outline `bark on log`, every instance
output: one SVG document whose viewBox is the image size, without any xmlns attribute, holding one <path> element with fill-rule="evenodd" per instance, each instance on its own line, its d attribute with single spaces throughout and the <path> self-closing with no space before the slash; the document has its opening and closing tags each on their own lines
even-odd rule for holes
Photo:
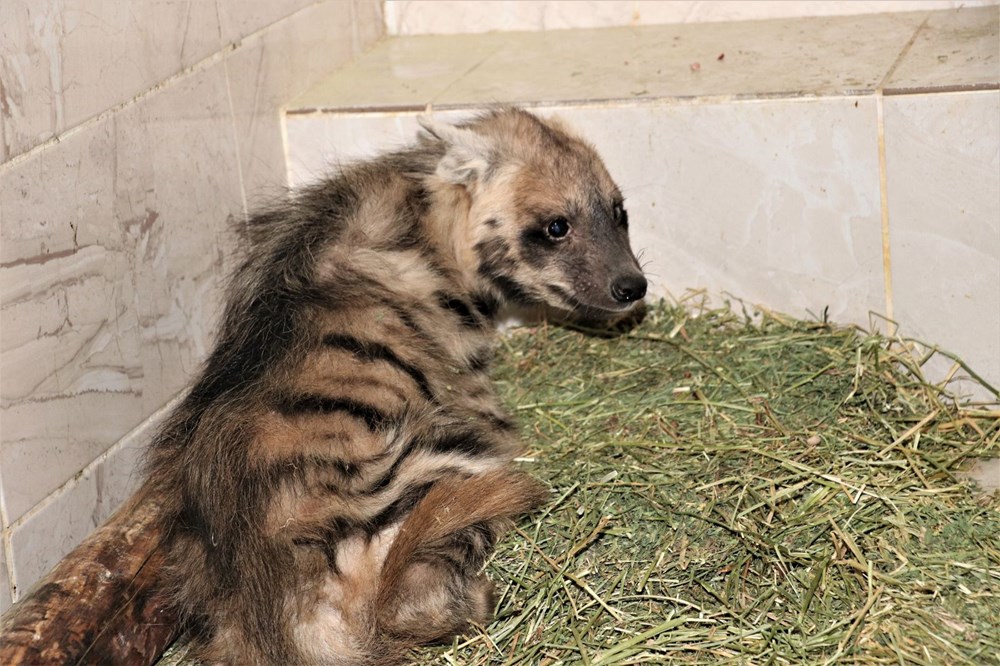
<svg viewBox="0 0 1000 666">
<path fill-rule="evenodd" d="M 103 525 L 67 556 L 33 588 L 32 592 L 9 609 L 0 622 L 0 664 L 6 666 L 64 664 L 117 664 L 146 666 L 155 662 L 179 632 L 178 621 L 159 583 L 165 555 L 160 527 L 161 503 L 146 489 L 141 489 Z"/>
</svg>

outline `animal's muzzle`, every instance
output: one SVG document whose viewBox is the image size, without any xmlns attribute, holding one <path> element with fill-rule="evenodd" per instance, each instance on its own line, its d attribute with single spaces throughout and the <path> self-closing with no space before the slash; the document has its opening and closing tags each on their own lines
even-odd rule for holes
<svg viewBox="0 0 1000 666">
<path fill-rule="evenodd" d="M 645 296 L 647 289 L 647 280 L 641 275 L 630 275 L 616 278 L 612 283 L 610 288 L 611 294 L 614 300 L 619 303 L 629 303 L 641 299 Z"/>
</svg>

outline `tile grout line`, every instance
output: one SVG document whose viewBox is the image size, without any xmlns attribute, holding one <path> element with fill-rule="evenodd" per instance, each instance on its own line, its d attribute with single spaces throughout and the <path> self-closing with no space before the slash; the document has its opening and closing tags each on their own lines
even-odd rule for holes
<svg viewBox="0 0 1000 666">
<path fill-rule="evenodd" d="M 888 198 L 888 185 L 885 134 L 884 99 L 884 88 L 910 51 L 920 34 L 926 27 L 931 17 L 929 12 L 906 43 L 882 78 L 875 91 L 879 175 L 881 246 L 886 319 L 888 328 L 886 332 L 889 337 L 895 336 L 897 331 L 894 310 L 894 294 L 892 280 L 890 222 Z"/>
<path fill-rule="evenodd" d="M 57 488 L 40 500 L 16 520 L 5 527 L 3 538 L 5 555 L 10 558 L 7 563 L 8 578 L 11 584 L 11 598 L 16 602 L 18 595 L 14 595 L 13 558 L 13 545 L 10 541 L 15 529 L 19 528 L 46 509 L 53 502 L 67 493 L 83 478 L 94 471 L 109 458 L 122 449 L 133 444 L 135 440 L 143 436 L 143 432 L 150 427 L 154 428 L 187 396 L 187 391 L 181 391 L 148 416 L 138 425 L 131 429 L 78 472 L 65 481 Z M 75 544 L 71 551 L 79 544 Z"/>
<path fill-rule="evenodd" d="M 244 218 L 244 222 L 249 221 L 249 210 L 246 191 L 246 185 L 242 165 L 242 154 L 233 100 L 229 66 L 228 68 L 229 60 L 228 57 L 223 63 L 223 71 L 225 79 L 227 100 L 229 109 L 230 121 L 236 161 L 237 176 L 239 181 L 241 200 Z"/>
<path fill-rule="evenodd" d="M 879 172 L 881 242 L 885 304 L 885 314 L 888 327 L 887 335 L 891 337 L 896 335 L 896 325 L 894 315 L 894 304 L 892 282 L 889 222 L 887 175 L 884 122 L 883 95 L 880 87 L 875 96 L 877 121 L 877 133 Z"/>
<path fill-rule="evenodd" d="M 221 44 L 219 50 L 153 84 L 148 88 L 137 93 L 127 100 L 116 104 L 89 118 L 12 157 L 0 164 L 0 174 L 60 143 L 98 124 L 103 121 L 169 87 L 178 81 L 196 73 L 202 72 L 219 63 L 226 60 L 236 51 L 252 40 L 256 39 L 279 24 L 320 3 L 314 1 L 310 6 L 304 7 L 231 42 Z"/>
<path fill-rule="evenodd" d="M 0 525 L 2 525 L 2 546 L 8 589 L 12 603 L 16 601 L 18 597 L 17 590 L 15 583 L 16 579 L 14 570 L 13 551 L 11 540 L 12 531 L 9 521 L 8 511 L 6 506 L 5 493 L 0 492 Z"/>
</svg>

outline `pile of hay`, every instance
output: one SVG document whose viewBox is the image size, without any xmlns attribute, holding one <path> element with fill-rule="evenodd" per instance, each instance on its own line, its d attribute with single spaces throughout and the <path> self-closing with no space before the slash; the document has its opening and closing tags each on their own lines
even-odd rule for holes
<svg viewBox="0 0 1000 666">
<path fill-rule="evenodd" d="M 1000 409 L 995 405 L 957 404 L 942 387 L 930 385 L 903 346 L 884 337 L 763 313 L 752 319 L 730 311 L 657 306 L 638 329 L 617 338 L 594 337 L 556 327 L 525 328 L 504 338 L 495 377 L 506 403 L 521 422 L 529 451 L 521 464 L 553 489 L 550 503 L 503 540 L 488 568 L 499 594 L 498 621 L 452 644 L 418 650 L 413 661 L 420 665 L 555 664 L 902 664 L 1000 663 L 1000 492 L 987 497 L 955 475 L 972 457 L 1000 456 Z"/>
<path fill-rule="evenodd" d="M 551 486 L 552 501 L 502 543 L 488 569 L 500 596 L 497 623 L 449 646 L 423 649 L 414 657 L 418 664 L 596 664 L 728 663 L 777 664 L 871 663 L 904 664 L 1000 663 L 1000 492 L 986 497 L 954 475 L 973 456 L 1000 456 L 1000 412 L 995 405 L 957 405 L 941 387 L 930 385 L 903 346 L 879 336 L 764 313 L 754 320 L 725 310 L 659 308 L 629 335 L 605 340 L 550 326 L 524 330 L 507 337 L 495 376 L 505 401 L 519 418 L 530 450 L 522 465 Z"/>
</svg>

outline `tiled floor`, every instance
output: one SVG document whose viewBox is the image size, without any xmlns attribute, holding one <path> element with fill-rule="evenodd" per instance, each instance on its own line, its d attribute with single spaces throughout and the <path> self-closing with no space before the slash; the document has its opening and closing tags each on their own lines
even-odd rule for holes
<svg viewBox="0 0 1000 666">
<path fill-rule="evenodd" d="M 904 333 L 955 351 L 995 385 L 1000 385 L 1000 64 L 1000 8 L 996 7 L 865 16 L 522 33 L 408 37 L 387 40 L 295 101 L 285 112 L 291 184 L 312 180 L 336 165 L 411 141 L 416 131 L 415 115 L 430 104 L 446 119 L 481 104 L 516 103 L 563 116 L 597 146 L 628 196 L 636 246 L 644 250 L 655 294 L 676 296 L 692 288 L 727 294 L 798 315 L 828 314 L 834 321 L 887 328 L 884 317 L 894 315 Z M 886 198 L 880 192 L 879 132 L 885 137 Z"/>
</svg>

